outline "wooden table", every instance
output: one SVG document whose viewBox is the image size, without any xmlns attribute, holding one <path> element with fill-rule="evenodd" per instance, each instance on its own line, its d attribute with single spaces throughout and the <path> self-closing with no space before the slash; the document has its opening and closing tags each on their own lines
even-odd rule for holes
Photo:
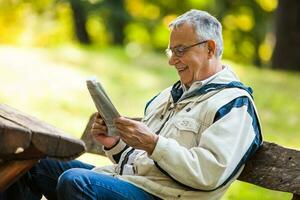
<svg viewBox="0 0 300 200">
<path fill-rule="evenodd" d="M 81 140 L 72 138 L 56 128 L 48 124 L 28 115 L 6 105 L 0 104 L 0 192 L 2 192 L 27 171 L 42 158 L 46 157 L 50 157 L 65 160 L 69 160 L 75 158 L 85 152 L 86 148 L 84 143 Z"/>
</svg>

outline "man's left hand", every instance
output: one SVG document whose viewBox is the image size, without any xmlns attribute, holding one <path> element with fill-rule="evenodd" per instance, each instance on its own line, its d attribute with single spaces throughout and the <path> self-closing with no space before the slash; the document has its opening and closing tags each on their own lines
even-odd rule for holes
<svg viewBox="0 0 300 200">
<path fill-rule="evenodd" d="M 115 123 L 116 127 L 120 134 L 121 139 L 128 145 L 137 149 L 141 149 L 146 151 L 149 155 L 151 155 L 155 147 L 158 137 L 157 135 L 151 132 L 151 131 L 144 123 L 126 118 L 122 117 L 120 117 L 115 120 Z"/>
</svg>

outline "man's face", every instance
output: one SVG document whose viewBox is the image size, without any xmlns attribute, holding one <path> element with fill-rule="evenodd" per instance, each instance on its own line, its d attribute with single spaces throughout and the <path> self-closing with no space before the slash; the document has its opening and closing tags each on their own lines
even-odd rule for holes
<svg viewBox="0 0 300 200">
<path fill-rule="evenodd" d="M 199 80 L 203 80 L 207 78 L 208 64 L 209 59 L 208 58 L 206 44 L 205 42 L 204 44 L 198 45 L 187 49 L 181 57 L 177 56 L 173 53 L 169 60 L 169 64 L 174 66 L 177 70 L 182 84 L 186 85 L 188 88 L 194 82 Z M 193 28 L 191 25 L 185 23 L 177 28 L 172 30 L 170 37 L 169 48 L 173 49 L 177 47 L 186 47 L 200 42 L 202 42 L 198 40 Z"/>
</svg>

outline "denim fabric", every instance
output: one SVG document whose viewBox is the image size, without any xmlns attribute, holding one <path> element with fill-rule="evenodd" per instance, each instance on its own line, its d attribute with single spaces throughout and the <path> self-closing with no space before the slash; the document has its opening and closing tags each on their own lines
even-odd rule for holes
<svg viewBox="0 0 300 200">
<path fill-rule="evenodd" d="M 96 172 L 90 170 L 75 168 L 69 170 L 65 172 L 60 176 L 57 188 L 58 198 L 60 200 L 70 200 L 68 199 L 76 200 L 80 200 L 84 199 L 89 200 L 122 200 L 154 200 L 159 198 L 155 197 L 130 183 L 108 175 L 100 174 Z"/>
<path fill-rule="evenodd" d="M 75 160 L 66 162 L 50 159 L 44 159 L 37 163 L 33 168 L 10 187 L 4 193 L 0 194 L 0 200 L 15 200 L 34 200 L 41 199 L 43 194 L 48 200 L 65 199 L 75 200 L 78 199 L 151 199 L 159 199 L 129 183 L 116 178 L 104 175 L 91 171 L 94 166 Z"/>
<path fill-rule="evenodd" d="M 57 181 L 59 176 L 65 171 L 75 167 L 79 168 L 92 169 L 94 166 L 77 161 L 76 160 L 72 161 L 65 162 L 52 159 L 42 159 L 28 172 L 16 182 L 5 191 L 2 195 L 4 200 L 36 200 L 41 199 L 43 194 L 48 200 L 57 199 L 56 192 Z"/>
</svg>

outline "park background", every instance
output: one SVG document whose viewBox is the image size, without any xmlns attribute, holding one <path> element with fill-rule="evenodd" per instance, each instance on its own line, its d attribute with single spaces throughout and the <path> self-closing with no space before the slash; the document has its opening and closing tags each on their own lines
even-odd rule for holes
<svg viewBox="0 0 300 200">
<path fill-rule="evenodd" d="M 167 27 L 169 22 L 177 16 L 192 8 L 206 10 L 218 18 L 223 25 L 224 47 L 224 63 L 231 66 L 238 74 L 243 82 L 254 89 L 254 96 L 261 119 L 265 140 L 300 150 L 300 104 L 300 50 L 300 1 L 294 0 L 128 0 L 0 0 L 0 102 L 11 106 L 49 123 L 78 138 L 83 132 L 89 117 L 96 110 L 86 88 L 85 81 L 88 77 L 95 75 L 100 79 L 116 107 L 122 115 L 131 117 L 142 116 L 145 103 L 160 91 L 175 82 L 178 78 L 176 71 L 169 66 L 164 51 L 168 44 L 169 31 Z M 269 190 L 236 181 L 225 195 L 224 200 L 252 199 L 273 200 L 291 199 L 289 194 Z M 107 159 L 85 153 L 80 159 L 95 164 L 108 164 Z"/>
</svg>

